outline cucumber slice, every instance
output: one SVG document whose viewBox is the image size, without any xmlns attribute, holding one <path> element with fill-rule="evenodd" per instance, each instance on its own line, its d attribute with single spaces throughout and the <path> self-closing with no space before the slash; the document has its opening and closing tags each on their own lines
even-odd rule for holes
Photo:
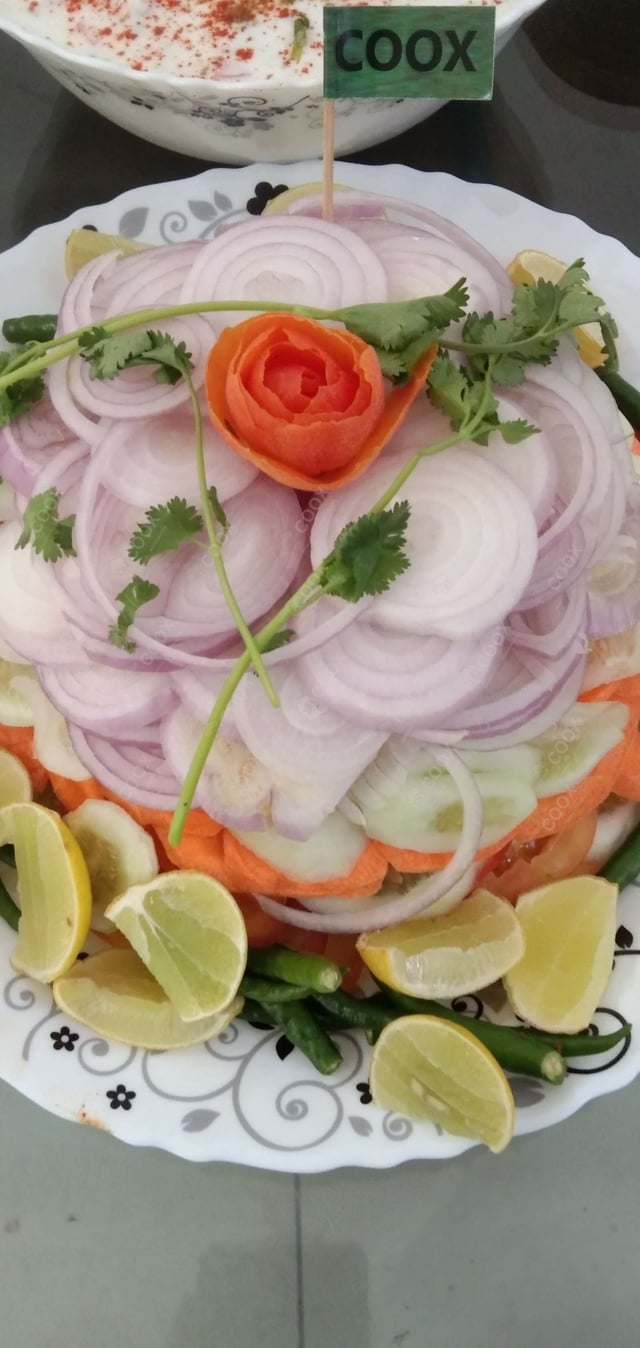
<svg viewBox="0 0 640 1348">
<path fill-rule="evenodd" d="M 542 752 L 533 744 L 526 743 L 508 748 L 487 750 L 456 749 L 459 755 L 473 774 L 489 772 L 503 774 L 508 777 L 513 777 L 529 783 L 533 786 L 539 777 L 542 763 Z"/>
<path fill-rule="evenodd" d="M 73 749 L 70 740 L 66 721 L 49 700 L 36 679 L 22 672 L 11 680 L 11 689 L 22 695 L 31 708 L 34 728 L 34 754 L 45 769 L 75 781 L 86 780 L 88 773 Z"/>
<path fill-rule="evenodd" d="M 617 702 L 577 703 L 553 728 L 532 742 L 542 755 L 541 769 L 534 787 L 539 799 L 569 790 L 583 780 L 602 758 L 623 739 L 630 712 L 625 705 Z"/>
<path fill-rule="evenodd" d="M 293 879 L 309 882 L 321 881 L 348 874 L 355 864 L 367 844 L 365 833 L 340 813 L 334 812 L 316 829 L 310 838 L 304 841 L 295 841 L 283 837 L 272 830 L 254 832 L 234 831 L 237 838 L 252 851 Z"/>
<path fill-rule="evenodd" d="M 84 856 L 90 876 L 93 905 L 91 927 L 98 931 L 112 931 L 115 925 L 103 915 L 107 905 L 131 886 L 148 882 L 158 875 L 158 861 L 152 837 L 116 803 L 97 799 L 89 799 L 63 818 L 76 839 Z"/>
<path fill-rule="evenodd" d="M 368 792 L 359 792 L 357 783 L 350 793 L 362 810 L 367 834 L 373 838 L 399 848 L 428 852 L 454 851 L 458 844 L 463 820 L 463 806 L 456 786 L 448 773 L 429 771 L 419 776 L 410 774 L 405 784 L 377 808 L 373 806 Z M 503 772 L 476 772 L 475 780 L 482 797 L 485 822 L 479 846 L 491 845 L 501 839 L 536 808 L 537 798 L 531 783 Z"/>
<path fill-rule="evenodd" d="M 33 725 L 33 713 L 30 705 L 22 692 L 12 686 L 12 680 L 17 677 L 36 679 L 35 671 L 32 671 L 30 666 L 2 659 L 0 663 L 0 724 L 15 727 L 28 727 Z"/>
</svg>

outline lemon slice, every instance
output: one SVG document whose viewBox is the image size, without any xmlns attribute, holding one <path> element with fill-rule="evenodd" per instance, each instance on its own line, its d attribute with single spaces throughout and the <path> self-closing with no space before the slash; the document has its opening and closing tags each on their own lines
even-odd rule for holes
<svg viewBox="0 0 640 1348">
<path fill-rule="evenodd" d="M 517 1015 L 536 1028 L 553 1033 L 578 1033 L 589 1024 L 610 977 L 613 959 L 616 916 L 617 886 L 598 876 L 584 876 L 555 882 L 523 895 L 517 902 L 517 914 L 524 932 L 526 954 L 505 976 L 504 983 L 510 1003 Z"/>
<path fill-rule="evenodd" d="M 362 959 L 374 976 L 399 992 L 423 998 L 451 998 L 484 988 L 499 978 L 523 957 L 524 939 L 520 923 L 511 904 L 487 891 L 478 890 L 450 911 L 437 917 L 428 915 L 371 933 L 364 933 L 356 943 Z"/>
<path fill-rule="evenodd" d="M 89 876 L 84 858 L 74 837 L 55 812 L 32 802 L 21 802 L 0 808 L 0 845 L 14 844 L 21 912 L 18 943 L 11 956 L 11 964 L 16 970 L 44 983 L 51 982 L 73 964 L 88 933 L 91 910 L 91 896 Z"/>
<path fill-rule="evenodd" d="M 246 963 L 247 939 L 243 917 L 235 899 L 222 885 L 210 877 L 195 871 L 176 871 L 163 874 L 150 883 L 133 886 L 107 908 L 106 915 L 128 939 L 146 966 L 162 987 L 181 1019 L 189 1022 L 217 1014 L 235 998 Z"/>
<path fill-rule="evenodd" d="M 539 279 L 548 280 L 556 284 L 567 269 L 567 264 L 546 253 L 533 249 L 527 249 L 518 253 L 508 265 L 506 269 L 514 285 L 523 284 L 531 284 Z M 594 369 L 604 365 L 607 360 L 601 327 L 598 323 L 590 323 L 576 327 L 574 331 L 579 355 L 586 364 Z"/>
<path fill-rule="evenodd" d="M 149 882 L 158 874 L 158 863 L 153 838 L 115 802 L 89 798 L 75 810 L 65 816 L 65 822 L 79 844 L 89 870 L 93 903 L 91 926 L 96 931 L 113 931 L 113 924 L 104 917 L 106 906 L 132 885 Z"/>
<path fill-rule="evenodd" d="M 243 1007 L 243 999 L 237 998 L 222 1012 L 189 1024 L 182 1021 L 160 987 L 132 949 L 103 951 L 76 965 L 53 984 L 54 1001 L 60 1010 L 104 1038 L 147 1050 L 162 1051 L 192 1046 L 219 1035 Z"/>
<path fill-rule="evenodd" d="M 28 771 L 16 756 L 4 750 L 0 750 L 0 808 L 15 803 L 32 801 L 32 785 Z"/>
<path fill-rule="evenodd" d="M 382 1032 L 372 1052 L 370 1078 L 372 1097 L 377 1106 L 439 1125 L 449 1133 L 482 1141 L 495 1153 L 503 1151 L 513 1136 L 514 1116 L 514 1098 L 507 1079 L 498 1063 L 480 1041 L 463 1027 L 431 1016 L 412 1015 L 395 1019 Z"/>
<path fill-rule="evenodd" d="M 74 229 L 68 236 L 65 248 L 65 271 L 69 281 L 87 263 L 103 253 L 116 250 L 123 255 L 133 254 L 148 249 L 151 245 L 137 242 L 120 235 L 113 235 L 90 229 Z"/>
</svg>

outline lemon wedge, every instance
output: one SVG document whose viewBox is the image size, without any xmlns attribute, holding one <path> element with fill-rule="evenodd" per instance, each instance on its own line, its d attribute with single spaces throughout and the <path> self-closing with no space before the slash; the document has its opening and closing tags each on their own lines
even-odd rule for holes
<svg viewBox="0 0 640 1348">
<path fill-rule="evenodd" d="M 496 981 L 522 958 L 525 946 L 521 925 L 511 904 L 487 891 L 478 890 L 450 911 L 438 916 L 425 916 L 358 937 L 357 947 L 362 959 L 374 976 L 397 991 L 413 996 L 427 998 L 451 998 L 481 989 Z"/>
<path fill-rule="evenodd" d="M 147 1050 L 162 1051 L 194 1046 L 220 1034 L 243 1007 L 242 998 L 236 998 L 222 1012 L 188 1024 L 182 1021 L 163 991 L 132 949 L 103 951 L 76 965 L 53 984 L 54 1001 L 60 1010 L 104 1038 Z"/>
<path fill-rule="evenodd" d="M 579 1033 L 589 1024 L 610 977 L 613 959 L 616 919 L 617 886 L 598 876 L 584 876 L 554 882 L 523 895 L 518 901 L 516 911 L 524 932 L 525 950 L 523 957 L 505 976 L 504 983 L 511 1006 L 519 1017 L 536 1028 L 552 1033 Z"/>
<path fill-rule="evenodd" d="M 216 1014 L 228 1006 L 235 997 L 246 965 L 247 949 L 246 929 L 240 909 L 228 890 L 213 878 L 195 871 L 176 871 L 162 874 L 149 883 L 131 887 L 107 908 L 106 915 L 127 938 L 153 976 L 161 986 L 182 1020 L 189 1022 Z"/>
<path fill-rule="evenodd" d="M 91 229 L 73 229 L 66 240 L 64 262 L 67 277 L 70 281 L 84 265 L 103 253 L 110 251 L 117 251 L 122 255 L 129 255 L 148 249 L 151 245 L 134 241 L 121 235 L 113 235 Z"/>
<path fill-rule="evenodd" d="M 0 845 L 14 844 L 21 915 L 19 926 L 18 943 L 11 956 L 11 964 L 17 971 L 44 983 L 49 983 L 66 971 L 74 962 L 88 933 L 91 913 L 91 895 L 89 874 L 79 846 L 70 831 L 55 812 L 32 802 L 26 801 L 4 806 L 0 811 Z"/>
<path fill-rule="evenodd" d="M 158 861 L 153 839 L 125 810 L 114 802 L 96 799 L 87 799 L 75 810 L 63 817 L 67 826 L 76 838 L 87 864 L 90 877 L 93 903 L 91 926 L 96 931 L 113 931 L 113 924 L 104 917 L 107 905 L 132 885 L 151 881 L 158 873 Z"/>
<path fill-rule="evenodd" d="M 431 1016 L 411 1015 L 393 1020 L 382 1032 L 373 1050 L 370 1071 L 370 1086 L 374 1103 L 379 1107 L 440 1125 L 446 1132 L 482 1141 L 494 1153 L 502 1152 L 513 1136 L 515 1112 L 513 1094 L 502 1068 L 479 1040 L 463 1027 Z"/>
<path fill-rule="evenodd" d="M 557 284 L 569 265 L 539 250 L 527 249 L 518 253 L 507 266 L 506 270 L 514 285 L 523 284 L 531 284 L 540 279 L 547 280 Z M 607 358 L 602 332 L 599 323 L 590 323 L 579 326 L 574 330 L 579 354 L 587 365 L 594 369 L 606 364 Z"/>
</svg>

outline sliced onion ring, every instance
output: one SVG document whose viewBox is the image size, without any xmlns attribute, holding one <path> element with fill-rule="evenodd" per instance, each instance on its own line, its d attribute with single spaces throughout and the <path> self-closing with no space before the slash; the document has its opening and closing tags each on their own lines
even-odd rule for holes
<svg viewBox="0 0 640 1348">
<path fill-rule="evenodd" d="M 263 910 L 288 925 L 312 931 L 359 933 L 383 928 L 409 919 L 427 910 L 453 888 L 462 878 L 474 860 L 482 829 L 482 802 L 473 776 L 453 750 L 433 747 L 433 754 L 442 767 L 449 772 L 459 789 L 464 808 L 464 817 L 458 848 L 449 862 L 441 871 L 419 879 L 408 892 L 398 896 L 397 891 L 390 892 L 388 905 L 383 921 L 378 901 L 381 894 L 375 896 L 375 902 L 354 912 L 332 913 L 325 916 L 294 909 L 261 895 L 255 895 Z"/>
</svg>

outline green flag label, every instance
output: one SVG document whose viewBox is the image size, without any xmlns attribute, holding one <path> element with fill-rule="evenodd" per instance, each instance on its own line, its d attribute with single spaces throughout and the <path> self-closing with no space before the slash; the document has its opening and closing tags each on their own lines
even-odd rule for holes
<svg viewBox="0 0 640 1348">
<path fill-rule="evenodd" d="M 324 96 L 329 99 L 378 97 L 460 99 L 478 100 L 490 97 L 493 87 L 495 28 L 495 10 L 493 6 L 474 7 L 362 6 L 324 7 Z"/>
</svg>

